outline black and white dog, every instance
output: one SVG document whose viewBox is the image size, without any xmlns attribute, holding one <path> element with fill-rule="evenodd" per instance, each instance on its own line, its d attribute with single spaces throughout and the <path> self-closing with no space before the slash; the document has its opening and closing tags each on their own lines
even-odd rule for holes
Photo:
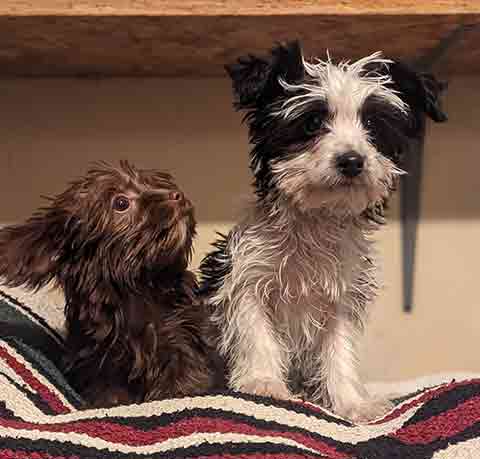
<svg viewBox="0 0 480 459">
<path fill-rule="evenodd" d="M 245 110 L 252 144 L 251 160 L 256 197 L 243 219 L 227 236 L 216 243 L 216 249 L 202 262 L 203 290 L 215 308 L 215 315 L 222 332 L 220 347 L 229 365 L 230 386 L 235 390 L 281 398 L 291 398 L 293 375 L 301 375 L 303 395 L 311 401 L 321 403 L 338 414 L 356 421 L 366 421 L 385 413 L 390 407 L 389 401 L 373 399 L 367 392 L 358 374 L 356 349 L 366 318 L 366 307 L 376 295 L 376 265 L 373 260 L 371 235 L 383 220 L 383 206 L 402 171 L 401 160 L 405 154 L 418 154 L 418 145 L 423 139 L 426 115 L 438 122 L 447 120 L 438 99 L 445 86 L 431 75 L 417 73 L 402 63 L 384 59 L 379 52 L 352 63 L 335 64 L 330 60 L 308 62 L 303 58 L 299 42 L 276 46 L 267 58 L 247 57 L 226 68 L 233 81 L 237 109 Z"/>
</svg>

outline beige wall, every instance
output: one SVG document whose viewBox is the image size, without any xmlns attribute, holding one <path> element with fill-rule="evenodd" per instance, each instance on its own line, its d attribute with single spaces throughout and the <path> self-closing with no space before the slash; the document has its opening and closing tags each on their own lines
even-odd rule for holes
<svg viewBox="0 0 480 459">
<path fill-rule="evenodd" d="M 199 225 L 195 266 L 206 251 L 215 231 L 228 229 L 249 194 L 246 133 L 232 109 L 229 83 L 225 80 L 30 80 L 2 81 L 0 85 L 0 222 L 11 222 L 25 217 L 41 203 L 39 194 L 51 194 L 62 190 L 66 181 L 83 172 L 89 161 L 100 159 L 115 161 L 122 158 L 132 159 L 140 166 L 170 169 L 196 205 Z M 379 234 L 379 246 L 384 262 L 386 287 L 372 313 L 371 322 L 364 345 L 363 366 L 368 379 L 392 379 L 452 370 L 480 371 L 480 358 L 477 347 L 480 330 L 479 272 L 480 248 L 480 153 L 477 145 L 480 138 L 480 89 L 475 79 L 452 81 L 447 106 L 451 121 L 448 125 L 431 127 L 426 159 L 423 201 L 423 219 L 419 232 L 415 301 L 414 314 L 405 315 L 401 308 L 400 238 L 398 221 L 394 215 L 389 226 Z"/>
</svg>

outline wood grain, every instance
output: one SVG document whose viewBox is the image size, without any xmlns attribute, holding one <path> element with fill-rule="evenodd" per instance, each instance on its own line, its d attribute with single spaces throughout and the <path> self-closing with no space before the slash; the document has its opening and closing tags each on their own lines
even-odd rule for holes
<svg viewBox="0 0 480 459">
<path fill-rule="evenodd" d="M 277 41 L 300 38 L 307 54 L 324 58 L 327 48 L 334 59 L 354 59 L 381 49 L 386 55 L 411 60 L 423 55 L 454 29 L 463 24 L 480 24 L 480 13 L 458 14 L 443 14 L 443 10 L 437 10 L 438 14 L 276 14 L 238 15 L 154 14 L 155 8 L 160 9 L 161 5 L 169 6 L 169 12 L 187 8 L 178 5 L 188 2 L 151 0 L 117 0 L 115 14 L 82 15 L 68 14 L 29 15 L 25 14 L 0 14 L 0 76 L 118 76 L 211 77 L 224 75 L 223 65 L 246 53 L 264 53 Z M 446 75 L 480 73 L 480 29 L 466 33 L 464 39 L 438 65 L 439 71 Z M 354 4 L 365 9 L 383 6 L 421 9 L 433 6 L 460 9 L 480 9 L 480 0 L 437 0 L 430 2 L 407 0 L 388 1 L 360 0 Z M 87 0 L 73 2 L 62 0 L 6 0 L 13 12 L 14 7 L 26 13 L 30 4 L 48 6 L 53 11 L 66 11 L 66 4 L 73 4 L 82 11 L 97 5 L 97 9 L 102 10 L 110 2 Z M 331 8 L 334 2 L 329 0 L 311 1 L 277 0 L 278 8 L 273 8 L 273 1 L 256 3 L 272 11 L 285 11 L 288 5 L 303 4 L 299 9 L 321 5 Z M 240 4 L 241 0 L 209 2 L 197 0 L 189 3 L 193 12 L 201 8 L 201 4 L 217 5 L 213 11 L 234 11 Z M 133 8 L 150 14 L 123 15 L 119 13 Z M 339 2 L 345 8 L 354 3 L 349 0 Z M 254 2 L 246 1 L 245 5 L 254 7 Z"/>
<path fill-rule="evenodd" d="M 112 15 L 143 15 L 147 16 L 192 15 L 214 16 L 223 15 L 238 15 L 242 16 L 269 15 L 336 14 L 345 15 L 380 14 L 457 14 L 480 13 L 480 2 L 476 0 L 323 0 L 265 0 L 261 1 L 239 0 L 101 0 L 3 0 L 0 5 L 0 14 L 13 15 Z"/>
</svg>

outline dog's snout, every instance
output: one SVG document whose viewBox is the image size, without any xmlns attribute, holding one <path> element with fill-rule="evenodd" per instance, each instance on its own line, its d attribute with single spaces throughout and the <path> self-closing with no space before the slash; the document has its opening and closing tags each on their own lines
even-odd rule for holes
<svg viewBox="0 0 480 459">
<path fill-rule="evenodd" d="M 361 155 L 354 151 L 349 151 L 337 157 L 336 162 L 336 166 L 340 173 L 345 176 L 351 178 L 355 177 L 361 174 L 363 170 L 364 166 L 364 159 Z"/>
<path fill-rule="evenodd" d="M 152 192 L 148 192 L 144 194 L 144 199 L 147 201 L 154 202 L 158 204 L 165 204 L 170 205 L 176 203 L 183 203 L 185 199 L 184 195 L 181 191 L 177 190 L 156 190 Z"/>
<path fill-rule="evenodd" d="M 168 196 L 168 199 L 172 201 L 179 201 L 183 200 L 184 196 L 182 195 L 184 194 L 179 191 L 171 191 Z"/>
</svg>

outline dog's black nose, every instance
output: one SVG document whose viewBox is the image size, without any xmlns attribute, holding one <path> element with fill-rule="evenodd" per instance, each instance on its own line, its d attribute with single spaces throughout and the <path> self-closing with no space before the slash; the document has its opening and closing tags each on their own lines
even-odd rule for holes
<svg viewBox="0 0 480 459">
<path fill-rule="evenodd" d="M 336 166 L 340 173 L 345 176 L 351 178 L 358 176 L 363 171 L 364 163 L 364 158 L 359 154 L 353 151 L 350 151 L 337 157 L 336 162 Z"/>
<path fill-rule="evenodd" d="M 174 201 L 179 201 L 183 199 L 183 194 L 179 191 L 173 191 L 169 193 L 168 198 L 169 200 Z"/>
</svg>

